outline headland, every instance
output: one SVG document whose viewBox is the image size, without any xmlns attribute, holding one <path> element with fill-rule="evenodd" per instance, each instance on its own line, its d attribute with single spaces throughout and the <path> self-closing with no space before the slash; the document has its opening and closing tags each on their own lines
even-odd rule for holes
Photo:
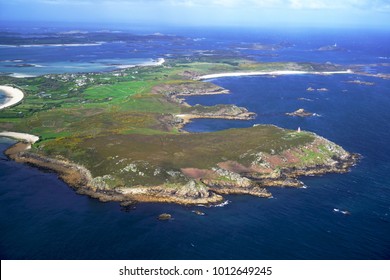
<svg viewBox="0 0 390 280">
<path fill-rule="evenodd" d="M 271 187 L 303 187 L 300 176 L 347 172 L 357 162 L 359 155 L 348 152 L 336 144 L 310 132 L 289 130 L 269 125 L 260 125 L 248 128 L 227 130 L 210 133 L 190 133 L 183 131 L 183 125 L 194 118 L 252 119 L 255 114 L 242 107 L 231 104 L 222 104 L 214 106 L 188 105 L 183 97 L 192 95 L 229 94 L 228 90 L 202 80 L 223 77 L 251 75 L 284 75 L 313 74 L 317 75 L 348 74 L 353 72 L 342 68 L 334 70 L 335 66 L 321 65 L 306 63 L 260 63 L 239 59 L 204 62 L 189 62 L 178 59 L 171 59 L 152 66 L 140 66 L 103 73 L 64 74 L 18 79 L 11 77 L 0 77 L 1 84 L 17 84 L 28 91 L 24 102 L 16 107 L 9 107 L 0 113 L 0 129 L 20 132 L 4 132 L 0 135 L 24 140 L 8 149 L 6 153 L 13 160 L 55 171 L 61 178 L 78 192 L 105 201 L 118 201 L 127 205 L 136 202 L 159 202 L 192 205 L 221 203 L 225 194 L 248 194 L 260 197 L 272 197 Z M 35 137 L 20 133 L 27 132 L 39 135 Z"/>
</svg>

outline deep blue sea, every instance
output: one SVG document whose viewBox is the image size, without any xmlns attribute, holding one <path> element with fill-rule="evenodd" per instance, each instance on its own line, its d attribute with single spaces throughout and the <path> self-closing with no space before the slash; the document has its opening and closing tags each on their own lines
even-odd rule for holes
<svg viewBox="0 0 390 280">
<path fill-rule="evenodd" d="M 351 152 L 360 153 L 364 158 L 347 174 L 330 174 L 325 176 L 301 178 L 308 188 L 272 188 L 273 199 L 265 199 L 248 196 L 227 196 L 228 204 L 223 207 L 186 207 L 168 204 L 138 204 L 134 210 L 125 211 L 116 203 L 105 203 L 77 194 L 52 173 L 45 173 L 35 168 L 9 161 L 4 155 L 0 155 L 0 259 L 390 259 L 390 81 L 373 77 L 346 74 L 329 76 L 304 75 L 222 78 L 211 81 L 230 90 L 232 94 L 186 98 L 190 104 L 206 104 L 233 103 L 258 113 L 254 121 L 198 120 L 187 125 L 186 130 L 199 133 L 237 127 L 248 127 L 254 124 L 274 124 L 285 128 L 310 130 L 335 142 Z M 231 49 L 233 45 L 257 42 L 272 44 L 286 40 L 292 43 L 291 47 L 274 51 L 241 50 L 261 61 L 312 61 L 345 64 L 358 64 L 371 73 L 390 73 L 389 33 L 350 31 L 295 31 L 287 32 L 220 30 L 176 30 L 170 32 L 196 39 L 191 47 L 191 52 L 200 49 Z M 154 59 L 172 51 L 171 47 L 162 46 L 158 50 L 154 49 L 140 57 L 132 53 L 122 59 Z M 284 115 L 300 108 L 316 113 L 316 117 L 302 118 Z M 336 44 L 344 47 L 342 51 L 317 52 L 318 47 Z M 167 222 L 160 222 L 155 217 L 164 212 L 171 213 L 174 219 Z M 48 48 L 51 63 L 64 63 L 64 56 L 58 57 Z M 0 151 L 6 149 L 14 141 L 0 137 Z M 36 48 L 22 49 L 37 56 L 37 63 L 44 63 L 45 56 L 35 54 Z M 16 59 L 22 55 L 17 48 L 13 48 L 6 59 Z M 347 83 L 354 80 L 373 82 L 373 86 Z M 121 59 L 108 49 L 104 59 Z M 71 49 L 81 56 L 90 47 Z M 191 213 L 194 208 L 206 212 L 205 217 Z M 328 89 L 328 91 L 306 91 L 307 87 Z M 334 211 L 335 208 L 352 213 L 347 216 Z"/>
</svg>

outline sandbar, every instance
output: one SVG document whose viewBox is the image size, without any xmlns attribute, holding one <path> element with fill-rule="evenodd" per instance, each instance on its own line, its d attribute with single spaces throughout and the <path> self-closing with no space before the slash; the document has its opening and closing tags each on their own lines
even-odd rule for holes
<svg viewBox="0 0 390 280">
<path fill-rule="evenodd" d="M 0 137 L 6 137 L 24 141 L 25 142 L 27 142 L 33 144 L 39 140 L 39 137 L 35 135 L 24 133 L 12 132 L 6 131 L 2 131 L 4 132 L 0 132 Z"/>
</svg>

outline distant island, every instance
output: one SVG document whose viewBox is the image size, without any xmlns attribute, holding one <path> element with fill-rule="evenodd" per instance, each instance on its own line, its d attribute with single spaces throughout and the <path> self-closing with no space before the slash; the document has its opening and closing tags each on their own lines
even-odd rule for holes
<svg viewBox="0 0 390 280">
<path fill-rule="evenodd" d="M 242 107 L 226 104 L 211 106 L 191 106 L 185 102 L 185 96 L 217 94 L 229 94 L 229 91 L 206 80 L 221 77 L 252 75 L 273 75 L 310 74 L 317 75 L 350 74 L 354 72 L 341 66 L 306 63 L 259 63 L 244 59 L 215 57 L 189 60 L 180 58 L 160 60 L 154 66 L 140 66 L 102 73 L 52 74 L 27 78 L 0 76 L 0 84 L 5 85 L 2 89 L 10 94 L 22 91 L 24 98 L 21 103 L 6 104 L 0 112 L 0 136 L 12 137 L 21 140 L 5 152 L 11 159 L 54 171 L 79 193 L 88 195 L 104 201 L 117 201 L 127 205 L 137 202 L 166 202 L 186 205 L 213 204 L 222 202 L 225 194 L 248 194 L 261 197 L 272 197 L 269 187 L 303 187 L 300 176 L 347 172 L 357 161 L 360 156 L 346 151 L 341 147 L 311 132 L 289 130 L 270 125 L 258 125 L 248 128 L 227 130 L 210 133 L 188 133 L 182 129 L 185 124 L 196 118 L 251 119 L 256 115 Z"/>
<path fill-rule="evenodd" d="M 331 45 L 323 46 L 317 49 L 319 51 L 346 51 L 346 49 L 338 46 L 336 42 L 335 44 Z"/>
</svg>

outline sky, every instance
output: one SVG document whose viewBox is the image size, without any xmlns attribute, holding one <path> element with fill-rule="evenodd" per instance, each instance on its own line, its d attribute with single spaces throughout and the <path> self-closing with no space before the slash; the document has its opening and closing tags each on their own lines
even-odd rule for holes
<svg viewBox="0 0 390 280">
<path fill-rule="evenodd" d="M 390 0 L 110 0 L 0 0 L 0 20 L 14 22 L 32 22 L 36 21 L 59 22 L 114 23 L 131 23 L 157 25 L 208 26 L 241 26 L 264 27 L 274 26 L 283 27 L 299 26 L 316 27 L 370 27 L 390 30 Z"/>
</svg>

